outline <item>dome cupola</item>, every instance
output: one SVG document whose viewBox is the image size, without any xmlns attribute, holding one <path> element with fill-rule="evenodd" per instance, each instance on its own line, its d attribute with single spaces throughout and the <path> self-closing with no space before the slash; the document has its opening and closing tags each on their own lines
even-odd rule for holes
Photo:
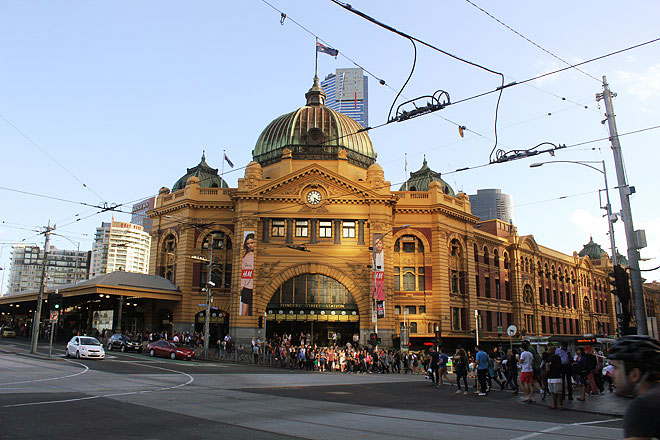
<svg viewBox="0 0 660 440">
<path fill-rule="evenodd" d="M 455 197 L 455 192 L 445 181 L 441 179 L 441 174 L 430 169 L 424 155 L 423 165 L 418 171 L 410 173 L 410 178 L 400 187 L 399 191 L 428 191 L 430 183 L 435 181 L 441 185 L 442 191 L 445 194 Z"/>
<path fill-rule="evenodd" d="M 174 192 L 184 188 L 189 178 L 196 177 L 199 181 L 199 186 L 205 188 L 229 188 L 226 182 L 219 177 L 218 170 L 210 167 L 205 160 L 205 154 L 204 151 L 200 162 L 196 167 L 188 168 L 186 174 L 176 181 L 171 191 Z"/>
<path fill-rule="evenodd" d="M 315 76 L 313 85 L 306 94 L 306 105 L 292 112 L 281 116 L 272 121 L 263 131 L 259 137 L 253 151 L 253 160 L 264 166 L 281 161 L 284 148 L 291 150 L 293 159 L 335 160 L 342 149 L 346 150 L 348 162 L 366 169 L 375 162 L 376 158 L 372 143 L 365 129 L 357 122 L 348 116 L 333 110 L 325 105 L 326 95 L 319 83 L 319 78 Z"/>
</svg>

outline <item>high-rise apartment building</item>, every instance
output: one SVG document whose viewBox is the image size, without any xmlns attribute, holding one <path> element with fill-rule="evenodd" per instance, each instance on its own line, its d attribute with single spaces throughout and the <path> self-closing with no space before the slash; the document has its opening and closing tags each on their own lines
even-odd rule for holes
<svg viewBox="0 0 660 440">
<path fill-rule="evenodd" d="M 343 68 L 336 70 L 335 74 L 330 74 L 321 82 L 321 86 L 327 96 L 325 103 L 326 106 L 338 112 L 343 113 L 359 123 L 364 127 L 368 127 L 368 77 L 363 73 L 363 69 L 359 68 Z"/>
<path fill-rule="evenodd" d="M 143 226 L 113 220 L 112 222 L 104 222 L 96 231 L 91 260 L 90 277 L 94 277 L 119 270 L 148 274 L 150 247 L 150 235 L 144 231 Z"/>
<path fill-rule="evenodd" d="M 137 225 L 141 225 L 146 233 L 150 233 L 152 224 L 152 220 L 146 216 L 146 212 L 153 208 L 157 196 L 153 196 L 134 204 L 132 208 L 132 212 L 131 223 Z"/>
<path fill-rule="evenodd" d="M 44 251 L 39 246 L 32 244 L 13 244 L 12 251 L 8 290 L 8 295 L 29 291 L 35 291 L 39 289 L 42 277 Z M 46 263 L 46 276 L 45 283 L 46 287 L 57 287 L 76 283 L 88 279 L 89 275 L 89 264 L 91 252 L 87 251 L 67 250 L 61 250 L 50 245 Z"/>
<path fill-rule="evenodd" d="M 507 222 L 513 222 L 513 199 L 511 195 L 503 194 L 500 189 L 478 189 L 477 194 L 469 195 L 472 210 L 472 214 L 480 218 L 480 220 L 487 220 L 498 219 Z"/>
</svg>

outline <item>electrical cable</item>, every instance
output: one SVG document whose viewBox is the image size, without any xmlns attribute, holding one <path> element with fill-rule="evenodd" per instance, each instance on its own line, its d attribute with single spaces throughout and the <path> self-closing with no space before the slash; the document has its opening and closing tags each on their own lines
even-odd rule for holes
<svg viewBox="0 0 660 440">
<path fill-rule="evenodd" d="M 411 37 L 409 40 L 413 46 L 414 54 L 413 61 L 410 73 L 408 77 L 395 97 L 389 110 L 387 120 L 390 121 L 391 119 L 391 114 L 395 104 L 397 100 L 409 82 L 414 72 L 416 64 L 417 58 L 417 48 L 415 42 Z"/>
<path fill-rule="evenodd" d="M 0 118 L 4 120 L 7 124 L 13 128 L 26 139 L 35 146 L 47 156 L 61 168 L 69 174 L 85 188 L 88 190 L 102 201 L 105 202 L 103 198 L 80 179 L 71 171 L 58 161 L 55 157 L 50 154 L 41 146 L 29 136 L 5 117 L 4 115 L 0 114 Z"/>
<path fill-rule="evenodd" d="M 477 5 L 471 0 L 464 0 L 497 22 L 517 35 L 530 43 L 534 46 L 558 60 L 567 65 L 571 65 L 569 62 L 556 55 L 550 51 L 544 48 L 508 25 L 497 18 L 484 9 Z M 580 72 L 592 79 L 593 79 L 600 83 L 600 80 L 588 73 L 581 70 L 576 67 L 575 69 Z"/>
<path fill-rule="evenodd" d="M 501 79 L 501 86 L 495 90 L 499 90 L 497 102 L 495 109 L 494 128 L 495 143 L 489 157 L 491 158 L 498 145 L 498 141 L 497 124 L 499 109 L 502 93 L 505 87 L 504 83 L 505 79 L 503 74 L 463 58 L 457 56 L 433 45 L 396 29 L 371 17 L 363 12 L 353 8 L 349 4 L 336 0 L 330 0 L 330 1 L 376 25 L 405 38 L 415 41 L 441 53 L 454 59 L 493 74 L 498 75 Z"/>
</svg>

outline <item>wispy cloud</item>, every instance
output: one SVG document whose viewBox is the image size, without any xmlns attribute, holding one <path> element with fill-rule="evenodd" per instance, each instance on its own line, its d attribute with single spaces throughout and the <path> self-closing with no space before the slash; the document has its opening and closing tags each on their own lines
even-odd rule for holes
<svg viewBox="0 0 660 440">
<path fill-rule="evenodd" d="M 622 70 L 616 71 L 614 79 L 618 87 L 622 87 L 626 93 L 636 96 L 643 101 L 660 96 L 660 63 L 656 63 L 645 70 L 638 72 L 633 72 Z"/>
</svg>

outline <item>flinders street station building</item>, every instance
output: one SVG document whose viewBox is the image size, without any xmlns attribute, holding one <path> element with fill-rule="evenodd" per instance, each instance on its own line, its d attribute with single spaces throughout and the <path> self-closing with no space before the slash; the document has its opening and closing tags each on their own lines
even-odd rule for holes
<svg viewBox="0 0 660 440">
<path fill-rule="evenodd" d="M 257 138 L 250 162 L 235 188 L 229 188 L 204 157 L 170 188 L 162 188 L 153 209 L 148 214 L 152 221 L 151 274 L 165 278 L 178 288 L 178 297 L 149 299 L 141 318 L 146 330 L 202 331 L 209 288 L 212 299 L 211 330 L 212 340 L 230 334 L 237 343 L 275 333 L 312 334 L 316 343 L 326 344 L 334 332 L 344 343 L 358 334 L 363 344 L 376 332 L 384 347 L 396 347 L 407 330 L 413 348 L 433 340 L 438 331 L 445 343 L 472 344 L 477 324 L 481 342 L 509 341 L 505 330 L 512 324 L 517 328 L 516 336 L 581 335 L 614 335 L 616 323 L 613 298 L 607 278 L 612 264 L 600 247 L 591 241 L 579 254 L 566 255 L 537 243 L 532 235 L 519 235 L 513 224 L 497 220 L 481 221 L 472 212 L 468 195 L 456 192 L 425 162 L 398 191 L 394 191 L 377 161 L 376 151 L 366 131 L 354 120 L 325 106 L 325 95 L 316 78 L 303 107 L 274 119 Z"/>
</svg>

